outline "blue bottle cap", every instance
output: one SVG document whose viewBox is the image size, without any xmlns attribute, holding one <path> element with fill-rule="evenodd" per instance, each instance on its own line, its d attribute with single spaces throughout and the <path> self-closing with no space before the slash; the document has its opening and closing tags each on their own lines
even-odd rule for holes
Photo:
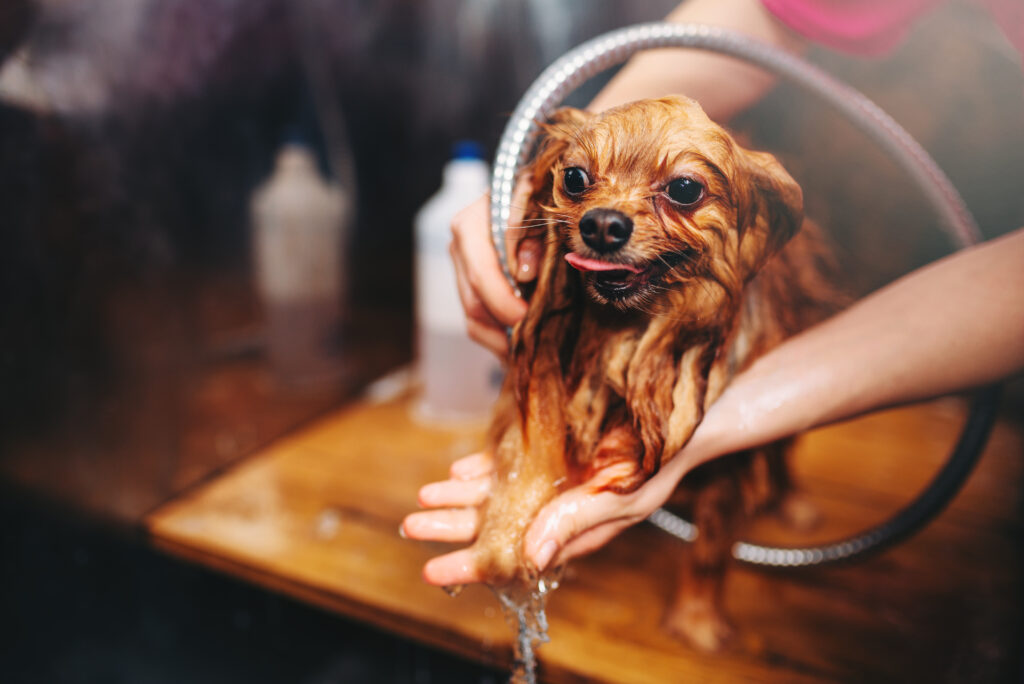
<svg viewBox="0 0 1024 684">
<path fill-rule="evenodd" d="M 478 142 L 471 140 L 460 140 L 453 145 L 452 152 L 452 159 L 461 160 L 481 160 L 485 159 L 483 146 Z"/>
</svg>

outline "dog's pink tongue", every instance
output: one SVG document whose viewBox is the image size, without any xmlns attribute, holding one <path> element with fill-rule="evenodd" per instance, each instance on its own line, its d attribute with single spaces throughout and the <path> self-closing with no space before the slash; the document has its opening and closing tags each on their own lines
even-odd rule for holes
<svg viewBox="0 0 1024 684">
<path fill-rule="evenodd" d="M 565 256 L 566 261 L 573 267 L 581 271 L 629 271 L 633 273 L 637 273 L 641 270 L 633 266 L 622 264 L 615 264 L 585 257 L 573 252 L 569 252 Z"/>
</svg>

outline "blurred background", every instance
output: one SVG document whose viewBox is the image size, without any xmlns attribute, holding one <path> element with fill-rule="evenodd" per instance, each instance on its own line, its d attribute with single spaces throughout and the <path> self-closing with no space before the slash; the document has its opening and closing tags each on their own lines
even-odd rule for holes
<svg viewBox="0 0 1024 684">
<path fill-rule="evenodd" d="M 352 398 L 365 385 L 414 358 L 413 219 L 441 182 L 441 170 L 458 139 L 477 140 L 489 159 L 509 113 L 541 68 L 572 46 L 607 29 L 664 16 L 674 1 L 564 0 L 6 0 L 0 7 L 0 444 L 0 484 L 5 500 L 3 613 L 22 627 L 0 660 L 5 681 L 263 681 L 483 681 L 494 674 L 381 635 L 369 636 L 323 615 L 154 556 L 138 543 L 137 523 L 147 512 L 295 427 Z M 950 3 L 927 17 L 892 56 L 861 60 L 813 48 L 808 58 L 862 90 L 921 141 L 960 189 L 988 238 L 1024 225 L 1024 86 L 1018 56 L 986 15 L 967 3 Z M 751 145 L 776 152 L 805 189 L 809 214 L 832 235 L 854 291 L 864 293 L 951 250 L 921 195 L 862 135 L 813 98 L 785 84 L 731 124 Z M 345 226 L 339 285 L 329 305 L 337 316 L 336 373 L 323 383 L 283 383 L 271 365 L 267 301 L 261 294 L 252 208 L 287 142 L 304 145 Z M 274 641 L 280 672 L 246 660 L 259 640 Z M 203 646 L 211 629 L 237 646 L 214 655 Z M 598 78 L 571 100 L 582 105 L 601 84 Z M 186 606 L 215 596 L 211 616 Z M 1021 392 L 1012 387 L 1006 409 L 1018 416 Z M 77 640 L 84 631 L 97 643 L 84 652 Z M 337 644 L 348 640 L 353 654 L 337 656 Z M 191 597 L 185 603 L 167 598 L 167 590 Z"/>
</svg>

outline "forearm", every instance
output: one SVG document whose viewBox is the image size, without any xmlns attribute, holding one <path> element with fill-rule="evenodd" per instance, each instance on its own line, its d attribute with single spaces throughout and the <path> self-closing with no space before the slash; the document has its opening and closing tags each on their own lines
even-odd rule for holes
<svg viewBox="0 0 1024 684">
<path fill-rule="evenodd" d="M 983 385 L 1007 376 L 1024 367 L 1024 229 L 958 254 L 922 269 L 865 298 L 840 315 L 797 336 L 758 360 L 753 366 L 737 377 L 711 409 L 684 454 L 696 461 L 764 443 L 810 428 L 881 408 Z"/>
<path fill-rule="evenodd" d="M 680 93 L 696 99 L 712 119 L 724 121 L 759 100 L 777 81 L 773 74 L 739 60 L 697 49 L 666 49 L 646 51 L 633 58 L 599 94 L 589 106 L 595 112 L 638 99 Z M 804 41 L 780 22 L 756 0 L 691 0 L 682 4 L 666 17 L 667 21 L 679 23 L 699 23 L 730 29 L 778 47 L 795 52 L 803 51 Z"/>
</svg>

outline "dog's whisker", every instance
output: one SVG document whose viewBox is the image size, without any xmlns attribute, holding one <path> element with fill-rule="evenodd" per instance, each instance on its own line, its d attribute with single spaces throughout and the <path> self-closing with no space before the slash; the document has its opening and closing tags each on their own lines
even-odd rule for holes
<svg viewBox="0 0 1024 684">
<path fill-rule="evenodd" d="M 528 223 L 542 225 L 550 223 L 565 224 L 571 223 L 571 221 L 566 218 L 550 217 L 551 218 L 531 219 L 525 219 L 519 223 Z"/>
<path fill-rule="evenodd" d="M 531 224 L 518 226 L 508 229 L 509 232 L 513 232 L 519 230 L 528 230 L 537 232 L 540 231 L 547 231 L 551 228 L 551 224 L 547 223 L 542 223 L 538 224 Z"/>
</svg>

